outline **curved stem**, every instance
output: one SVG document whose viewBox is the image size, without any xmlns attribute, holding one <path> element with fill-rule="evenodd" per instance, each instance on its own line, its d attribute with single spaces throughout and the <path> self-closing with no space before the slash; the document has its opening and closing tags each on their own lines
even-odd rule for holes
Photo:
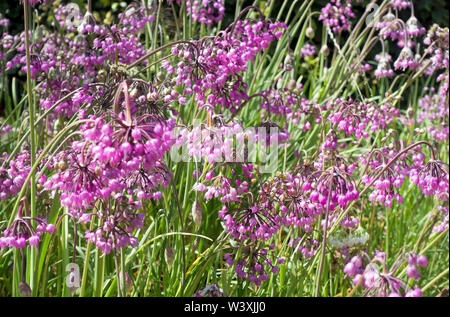
<svg viewBox="0 0 450 317">
<path fill-rule="evenodd" d="M 379 179 L 384 172 L 395 162 L 404 154 L 413 148 L 419 145 L 424 144 L 428 146 L 431 150 L 432 159 L 435 160 L 435 155 L 434 150 L 432 146 L 429 142 L 425 141 L 419 141 L 409 146 L 403 150 L 398 153 L 393 159 L 386 164 L 386 165 L 359 194 L 360 197 L 372 186 L 375 181 Z M 339 217 L 335 224 L 333 226 L 330 230 L 330 232 L 333 232 L 336 228 L 336 227 L 343 218 L 354 205 L 355 204 L 357 200 L 354 200 L 345 210 Z"/>
<path fill-rule="evenodd" d="M 178 196 L 178 192 L 175 185 L 172 175 L 170 175 L 170 180 L 173 190 L 173 194 L 174 194 L 177 206 L 180 219 L 180 225 L 183 232 L 184 230 L 184 221 L 181 207 L 180 202 Z M 181 237 L 182 245 L 182 272 L 181 291 L 181 295 L 183 298 L 184 294 L 184 288 L 186 271 L 185 254 L 185 242 L 183 237 Z"/>
<path fill-rule="evenodd" d="M 250 100 L 256 97 L 259 97 L 264 98 L 268 106 L 268 110 L 270 114 L 270 103 L 267 97 L 261 93 L 256 93 L 252 95 L 247 99 L 247 100 L 240 105 L 236 112 L 233 113 L 228 122 L 232 121 L 232 120 L 246 105 Z"/>
<path fill-rule="evenodd" d="M 68 126 L 58 133 L 52 141 L 45 147 L 40 155 L 36 161 L 31 167 L 30 171 L 22 186 L 22 188 L 18 195 L 17 199 L 12 211 L 11 216 L 8 223 L 8 228 L 14 219 L 15 219 L 20 202 L 25 193 L 28 184 L 31 178 L 36 172 L 38 165 L 43 159 L 48 152 L 53 146 L 55 143 L 59 142 L 61 138 L 67 131 L 76 126 L 83 123 L 90 122 L 96 122 L 91 119 L 85 119 L 73 123 Z"/>
<path fill-rule="evenodd" d="M 438 275 L 431 281 L 425 286 L 422 288 L 422 292 L 424 292 L 429 288 L 434 285 L 437 281 L 446 275 L 447 275 L 448 278 L 449 269 L 448 266 L 445 270 Z"/>
<path fill-rule="evenodd" d="M 198 52 L 198 48 L 197 47 L 192 41 L 186 40 L 177 40 L 179 41 L 172 42 L 159 47 L 159 48 L 153 50 L 147 54 L 137 60 L 133 63 L 127 66 L 126 69 L 128 70 L 134 67 L 140 63 L 144 60 L 150 57 L 156 53 L 165 49 L 172 46 L 179 44 L 188 44 L 194 47 L 197 52 Z"/>
<path fill-rule="evenodd" d="M 29 111 L 30 121 L 29 119 L 30 129 L 30 164 L 33 165 L 36 159 L 36 144 L 35 121 L 36 109 L 34 101 L 32 97 L 33 91 L 32 89 L 31 78 L 30 43 L 30 27 L 29 22 L 31 17 L 30 12 L 30 3 L 26 0 L 24 2 L 24 25 L 25 39 L 26 59 L 27 79 L 26 83 L 28 100 Z M 31 217 L 34 218 L 37 216 L 36 209 L 36 177 L 35 173 L 32 173 L 31 178 L 30 206 L 31 212 Z M 29 273 L 30 288 L 35 291 L 35 274 L 34 274 L 36 255 L 36 250 L 31 247 L 31 255 L 28 263 L 29 265 Z M 24 270 L 23 266 L 21 270 Z"/>
<path fill-rule="evenodd" d="M 71 97 L 82 89 L 84 88 L 80 87 L 60 99 L 48 109 L 35 121 L 35 125 L 39 124 L 42 120 L 60 104 L 66 100 Z M 4 164 L 8 164 L 13 158 L 22 145 L 23 143 L 30 134 L 30 131 L 27 131 L 20 140 L 16 146 L 13 150 L 9 155 L 8 159 L 4 161 Z M 90 88 L 92 86 L 104 85 L 99 83 L 89 84 Z"/>
<path fill-rule="evenodd" d="M 240 12 L 240 13 L 232 24 L 233 25 L 229 25 L 232 27 L 230 31 L 229 36 L 231 37 L 233 33 L 237 23 L 247 11 L 249 11 L 253 9 L 259 12 L 260 21 L 262 21 L 264 20 L 264 16 L 260 9 L 256 6 L 250 6 L 245 8 Z M 229 28 L 228 26 L 227 30 Z"/>
<path fill-rule="evenodd" d="M 325 220 L 325 224 L 323 238 L 321 254 L 321 258 L 320 260 L 318 273 L 316 282 L 315 297 L 319 296 L 320 283 L 323 269 L 323 265 L 324 263 L 326 250 L 327 234 L 328 225 L 329 213 L 329 209 L 331 198 L 332 189 L 334 176 L 332 176 L 329 181 L 328 195 L 327 200 L 327 204 Z"/>
<path fill-rule="evenodd" d="M 124 93 L 125 101 L 125 111 L 126 123 L 129 127 L 130 126 L 132 122 L 131 114 L 130 101 L 128 89 L 128 86 L 125 80 L 119 85 L 119 86 L 115 96 L 114 98 L 113 107 L 114 114 L 118 117 L 119 115 L 118 105 L 119 103 L 119 98 L 122 91 Z"/>
</svg>

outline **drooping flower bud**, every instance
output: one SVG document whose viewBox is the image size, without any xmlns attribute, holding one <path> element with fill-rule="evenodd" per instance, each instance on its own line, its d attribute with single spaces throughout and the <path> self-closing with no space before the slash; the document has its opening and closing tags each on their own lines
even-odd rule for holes
<svg viewBox="0 0 450 317">
<path fill-rule="evenodd" d="M 124 279 L 124 283 L 123 283 L 125 290 L 125 292 L 127 292 L 131 289 L 132 283 L 131 279 L 128 273 L 126 272 L 119 271 L 119 279 Z"/>
<path fill-rule="evenodd" d="M 293 91 L 296 87 L 296 81 L 293 79 L 291 79 L 288 84 L 287 87 L 290 91 Z"/>
<path fill-rule="evenodd" d="M 330 51 L 327 45 L 323 45 L 320 50 L 320 53 L 324 55 L 324 56 L 328 56 L 330 52 Z"/>
<path fill-rule="evenodd" d="M 19 293 L 21 297 L 30 297 L 32 296 L 32 292 L 30 287 L 25 281 L 21 281 L 18 286 Z"/>
<path fill-rule="evenodd" d="M 306 36 L 310 39 L 314 38 L 315 34 L 315 33 L 314 29 L 310 26 L 306 29 Z"/>
<path fill-rule="evenodd" d="M 192 207 L 192 214 L 193 220 L 197 227 L 201 227 L 200 226 L 202 222 L 202 207 L 198 200 L 195 200 L 195 201 Z"/>
<path fill-rule="evenodd" d="M 288 53 L 285 58 L 283 65 L 283 67 L 284 71 L 288 72 L 292 70 L 294 67 L 294 58 Z"/>
<path fill-rule="evenodd" d="M 171 268 L 175 258 L 175 253 L 173 248 L 169 246 L 166 246 L 164 254 L 165 260 L 167 264 L 169 269 Z"/>
</svg>

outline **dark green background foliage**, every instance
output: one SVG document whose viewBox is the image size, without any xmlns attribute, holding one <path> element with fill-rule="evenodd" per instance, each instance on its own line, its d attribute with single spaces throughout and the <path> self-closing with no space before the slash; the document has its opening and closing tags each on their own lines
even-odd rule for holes
<svg viewBox="0 0 450 317">
<path fill-rule="evenodd" d="M 449 26 L 449 5 L 447 0 L 413 0 L 415 13 L 420 23 L 427 28 L 436 23 L 442 26 Z M 111 23 L 113 18 L 117 18 L 117 14 L 123 11 L 126 6 L 134 1 L 129 0 L 125 1 L 109 0 L 94 0 L 92 3 L 95 18 L 99 21 Z M 17 34 L 23 30 L 23 7 L 20 3 L 21 0 L 0 0 L 0 14 L 4 17 L 8 18 L 11 22 L 8 30 L 10 34 Z M 47 4 L 37 6 L 34 10 L 35 18 L 39 19 L 41 23 L 46 21 L 51 22 L 53 19 L 52 4 L 56 5 L 60 3 L 66 4 L 71 2 L 77 4 L 82 8 L 86 7 L 88 0 L 47 0 Z M 226 12 L 222 24 L 222 29 L 234 21 L 236 0 L 225 0 Z M 271 4 L 271 1 L 275 1 L 272 13 L 274 19 L 283 3 L 283 0 L 262 0 L 257 3 L 262 8 Z M 355 21 L 362 15 L 365 10 L 366 6 L 370 1 L 366 0 L 360 2 L 354 1 L 353 10 L 356 15 Z M 25 82 L 26 78 L 22 71 L 11 70 L 6 73 L 8 78 L 15 77 L 20 87 Z M 312 11 L 319 11 L 330 1 L 324 0 L 316 0 L 313 5 Z M 400 11 L 400 17 L 406 21 L 410 15 L 410 9 Z M 0 95 L 0 117 L 4 111 L 3 99 L 9 96 Z M 242 8 L 253 4 L 255 0 L 243 0 Z M 316 32 L 316 37 L 311 41 L 320 43 L 320 32 Z M 9 87 L 3 87 L 0 82 L 0 88 L 4 91 L 9 91 Z M 166 20 L 166 24 L 173 17 L 170 13 Z M 7 80 L 5 84 L 7 86 L 11 80 Z M 314 19 L 313 23 L 317 23 L 318 19 Z M 158 0 L 154 0 L 154 3 L 158 3 Z"/>
<path fill-rule="evenodd" d="M 426 27 L 430 27 L 434 22 L 442 26 L 449 26 L 449 5 L 447 0 L 414 0 L 415 14 L 421 23 Z M 20 0 L 2 0 L 0 3 L 0 14 L 11 20 L 11 26 L 10 31 L 14 33 L 23 29 L 23 17 L 22 6 L 18 4 Z M 104 17 L 110 9 L 114 14 L 131 1 L 99 0 L 93 2 L 94 10 Z M 226 0 L 226 6 L 227 10 L 223 25 L 226 26 L 234 17 L 234 13 L 233 9 L 235 0 Z M 369 1 L 362 1 L 364 2 L 354 4 L 354 10 L 357 15 L 363 12 L 365 7 Z M 313 6 L 313 10 L 319 10 L 329 1 L 323 0 L 317 0 Z M 81 5 L 86 3 L 86 1 L 80 0 L 75 0 L 71 1 L 61 1 L 64 3 L 73 2 Z M 281 6 L 283 0 L 271 0 L 276 1 L 275 8 Z M 400 13 L 407 18 L 409 14 L 409 10 L 404 10 Z M 253 0 L 247 0 L 245 4 L 250 6 L 253 2 Z M 277 10 L 272 11 L 277 13 Z"/>
</svg>

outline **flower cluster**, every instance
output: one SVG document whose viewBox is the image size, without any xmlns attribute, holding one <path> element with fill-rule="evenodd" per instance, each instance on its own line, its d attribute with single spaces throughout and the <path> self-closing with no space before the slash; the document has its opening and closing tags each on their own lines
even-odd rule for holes
<svg viewBox="0 0 450 317">
<path fill-rule="evenodd" d="M 137 213 L 134 211 L 142 206 L 139 202 L 134 202 L 131 198 L 127 199 L 119 194 L 113 197 L 118 201 L 112 209 L 111 207 L 107 210 L 101 210 L 94 214 L 102 220 L 102 226 L 92 231 L 86 229 L 85 237 L 89 242 L 93 243 L 101 250 L 103 254 L 107 254 L 111 252 L 111 250 L 116 251 L 123 247 L 130 246 L 135 247 L 138 243 L 138 239 L 131 234 L 133 230 L 141 228 L 143 224 L 144 214 L 142 213 Z"/>
<path fill-rule="evenodd" d="M 379 78 L 384 77 L 390 77 L 394 75 L 394 71 L 392 69 L 389 63 L 393 60 L 392 59 L 391 55 L 388 54 L 383 52 L 383 53 L 376 55 L 375 59 L 378 63 L 377 68 L 375 71 L 375 76 Z"/>
<path fill-rule="evenodd" d="M 406 164 L 402 161 L 398 161 L 390 166 L 387 165 L 390 158 L 393 158 L 397 151 L 390 150 L 389 147 L 385 147 L 377 151 L 368 153 L 368 157 L 363 155 L 360 156 L 361 163 L 371 167 L 371 172 L 362 176 L 361 180 L 366 184 L 370 183 L 377 177 L 373 184 L 375 190 L 370 193 L 369 200 L 382 204 L 389 208 L 392 207 L 393 199 L 395 199 L 398 203 L 402 203 L 404 198 L 400 193 L 399 190 L 408 174 L 409 170 Z"/>
<path fill-rule="evenodd" d="M 268 48 L 269 42 L 281 37 L 285 24 L 279 22 L 273 23 L 261 19 L 255 23 L 246 20 L 235 22 L 230 29 L 225 31 L 218 36 L 212 39 L 205 38 L 195 42 L 173 46 L 171 52 L 174 56 L 178 56 L 183 59 L 175 65 L 167 61 L 161 63 L 167 73 L 174 75 L 173 81 L 183 92 L 184 97 L 180 99 L 176 90 L 168 97 L 167 102 L 177 99 L 180 104 L 184 104 L 187 96 L 194 94 L 199 106 L 213 107 L 210 105 L 222 105 L 233 112 L 237 112 L 237 107 L 248 98 L 246 91 L 247 85 L 240 74 L 247 69 L 247 62 L 253 60 L 258 52 Z"/>
<path fill-rule="evenodd" d="M 11 158 L 5 153 L 3 156 L 0 156 L 0 200 L 4 200 L 12 196 L 15 196 L 21 189 L 24 184 L 27 177 L 31 169 L 30 164 L 30 154 L 28 151 L 24 151 Z M 43 175 L 40 180 L 39 180 L 41 185 L 44 182 L 46 177 Z"/>
<path fill-rule="evenodd" d="M 257 246 L 248 245 L 250 246 L 245 246 L 235 251 L 236 252 L 240 252 L 241 256 L 238 260 L 233 259 L 233 254 L 227 252 L 224 256 L 225 261 L 229 266 L 233 266 L 235 261 L 235 271 L 238 277 L 243 279 L 247 278 L 251 282 L 258 286 L 263 282 L 269 279 L 268 273 L 278 273 L 279 269 L 278 265 L 282 264 L 285 262 L 284 258 L 280 257 L 273 259 L 272 253 L 274 253 L 275 246 L 271 245 L 267 248 L 262 248 Z"/>
<path fill-rule="evenodd" d="M 215 283 L 213 284 L 207 285 L 202 289 L 196 292 L 193 296 L 194 297 L 224 297 L 225 295 L 224 291 L 221 289 L 217 283 Z"/>
<path fill-rule="evenodd" d="M 176 1 L 179 5 L 184 1 L 188 13 L 191 14 L 194 20 L 204 24 L 209 25 L 216 23 L 222 20 L 225 12 L 224 0 L 177 0 Z M 167 0 L 168 3 L 173 3 L 175 0 Z"/>
<path fill-rule="evenodd" d="M 22 212 L 24 205 L 22 201 L 18 211 L 18 216 L 11 224 L 8 228 L 3 231 L 3 235 L 0 239 L 0 249 L 9 247 L 13 247 L 21 249 L 25 247 L 28 242 L 28 246 L 36 247 L 39 243 L 41 238 L 41 234 L 46 232 L 52 234 L 56 227 L 52 224 L 48 224 L 45 219 L 34 217 L 36 218 L 22 216 Z M 35 229 L 33 227 L 32 221 L 37 224 Z"/>
<path fill-rule="evenodd" d="M 355 15 L 352 10 L 351 0 L 331 0 L 326 6 L 321 9 L 321 13 L 319 19 L 329 26 L 332 30 L 336 33 L 343 30 L 349 30 L 352 24 L 351 19 L 355 17 Z"/>
<path fill-rule="evenodd" d="M 374 103 L 367 103 L 360 101 L 355 101 L 351 99 L 345 100 L 338 99 L 328 108 L 333 108 L 333 111 L 328 118 L 330 122 L 336 125 L 337 130 L 342 130 L 348 136 L 354 133 L 357 138 L 365 137 L 366 138 L 370 136 L 370 132 L 372 132 L 387 128 L 388 124 L 393 122 L 394 118 L 400 116 L 400 111 L 388 103 L 380 105 Z M 366 127 L 370 127 L 370 131 L 366 131 Z"/>
<path fill-rule="evenodd" d="M 386 253 L 375 250 L 375 256 L 370 260 L 368 264 L 364 264 L 362 256 L 354 256 L 345 266 L 343 270 L 348 276 L 352 277 L 352 280 L 355 285 L 362 285 L 365 289 L 364 295 L 368 296 L 389 297 L 422 297 L 422 291 L 417 286 L 409 289 L 407 283 L 395 275 L 400 265 L 406 261 L 404 255 L 397 258 L 391 268 L 387 269 L 386 262 Z M 424 255 L 409 254 L 408 259 L 409 265 L 407 269 L 408 277 L 416 279 L 420 278 L 420 274 L 415 265 L 426 266 L 428 261 Z"/>
<path fill-rule="evenodd" d="M 410 173 L 410 177 L 412 182 L 416 184 L 420 188 L 424 195 L 433 195 L 443 199 L 447 198 L 444 194 L 448 193 L 449 189 L 449 175 L 448 166 L 442 162 L 437 160 L 430 160 L 426 165 L 419 169 L 412 169 Z"/>
</svg>

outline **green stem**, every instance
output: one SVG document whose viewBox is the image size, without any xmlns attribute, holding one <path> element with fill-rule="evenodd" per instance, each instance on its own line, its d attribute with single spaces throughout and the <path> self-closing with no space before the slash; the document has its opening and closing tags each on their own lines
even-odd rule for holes
<svg viewBox="0 0 450 317">
<path fill-rule="evenodd" d="M 29 24 L 30 16 L 29 1 L 24 1 L 24 24 L 26 55 L 27 81 L 26 83 L 30 118 L 29 122 L 30 124 L 30 163 L 33 167 L 36 159 L 36 147 L 35 124 L 35 113 L 36 111 L 32 96 L 33 91 L 31 82 L 30 49 L 30 40 L 29 36 L 30 28 Z M 30 288 L 36 292 L 35 281 L 35 276 L 34 272 L 35 266 L 36 252 L 35 248 L 31 248 L 31 252 L 29 260 L 27 263 L 28 265 Z M 37 216 L 36 211 L 36 176 L 33 172 L 31 175 L 31 198 L 30 196 L 31 217 L 34 218 Z"/>
<path fill-rule="evenodd" d="M 438 275 L 431 281 L 425 286 L 422 289 L 423 293 L 424 292 L 429 288 L 434 285 L 437 281 L 446 275 L 448 279 L 449 270 L 448 266 L 445 270 Z"/>
<path fill-rule="evenodd" d="M 90 256 L 91 242 L 88 242 L 86 249 L 85 257 L 85 261 L 83 271 L 82 280 L 81 284 L 80 297 L 84 297 L 85 295 L 86 286 L 87 280 L 87 272 L 88 272 Z M 93 230 L 94 228 L 94 223 L 93 219 L 91 219 L 90 230 Z"/>
<path fill-rule="evenodd" d="M 332 189 L 333 183 L 333 177 L 331 177 L 328 192 L 329 190 L 327 201 L 327 206 L 325 219 L 325 223 L 323 239 L 322 245 L 321 256 L 317 277 L 316 284 L 315 295 L 313 296 L 318 297 L 319 295 L 320 285 L 323 268 L 325 257 L 326 250 L 327 234 L 328 225 L 329 213 L 329 209 L 331 198 Z"/>
</svg>

